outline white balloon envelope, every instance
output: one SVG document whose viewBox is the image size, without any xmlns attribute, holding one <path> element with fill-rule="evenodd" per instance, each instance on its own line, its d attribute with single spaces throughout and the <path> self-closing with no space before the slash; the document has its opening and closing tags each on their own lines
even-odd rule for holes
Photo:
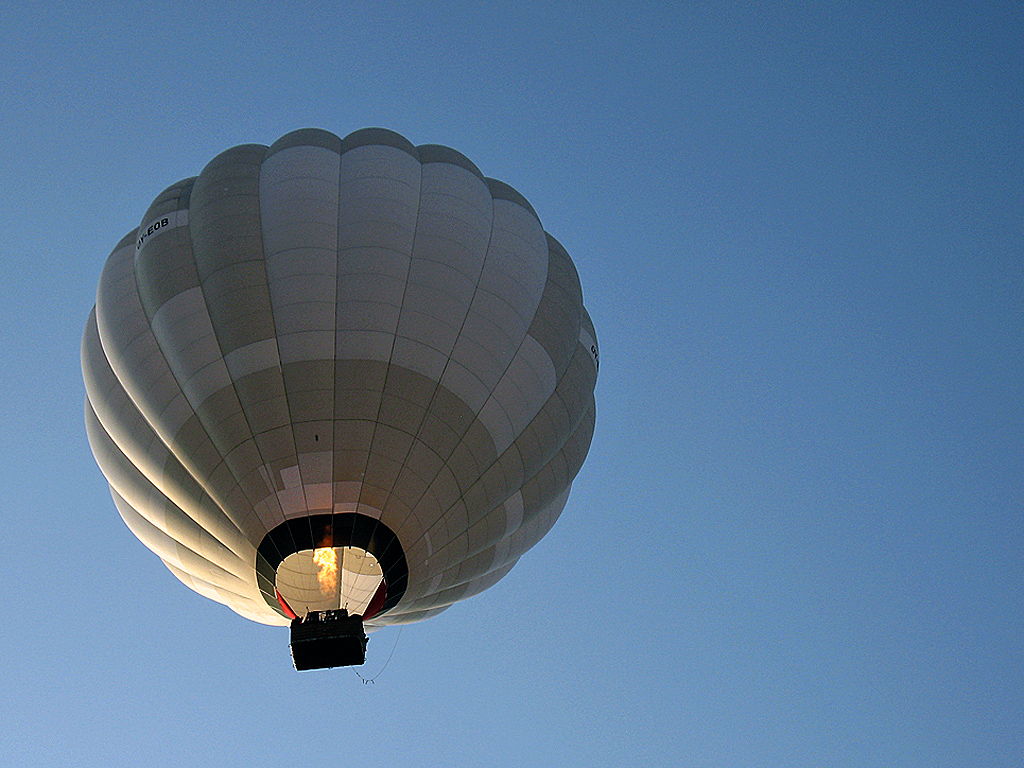
<svg viewBox="0 0 1024 768">
<path fill-rule="evenodd" d="M 90 443 L 126 525 L 187 586 L 255 621 L 281 625 L 315 612 L 344 610 L 372 627 L 421 620 L 493 585 L 554 525 L 589 447 L 594 427 L 598 347 L 571 258 L 543 228 L 529 203 L 509 185 L 484 177 L 467 158 L 446 146 L 414 146 L 395 132 L 368 128 L 343 137 L 307 128 L 288 134 L 272 145 L 241 145 L 219 155 L 197 176 L 168 187 L 108 258 L 83 340 L 82 359 L 87 393 L 86 420 Z"/>
</svg>

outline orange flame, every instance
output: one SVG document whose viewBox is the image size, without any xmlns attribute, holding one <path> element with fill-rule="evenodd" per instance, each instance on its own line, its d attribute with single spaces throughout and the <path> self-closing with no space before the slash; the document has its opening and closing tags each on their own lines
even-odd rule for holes
<svg viewBox="0 0 1024 768">
<path fill-rule="evenodd" d="M 319 568 L 317 576 L 321 593 L 325 596 L 331 596 L 337 588 L 338 567 L 336 550 L 332 547 L 316 548 L 313 553 L 313 561 Z"/>
</svg>

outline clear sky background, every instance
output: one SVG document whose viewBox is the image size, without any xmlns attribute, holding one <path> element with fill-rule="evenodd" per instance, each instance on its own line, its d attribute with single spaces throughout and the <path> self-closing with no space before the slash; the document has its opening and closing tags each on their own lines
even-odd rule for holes
<svg viewBox="0 0 1024 768">
<path fill-rule="evenodd" d="M 0 764 L 24 766 L 289 766 L 358 764 L 408 766 L 1010 767 L 1024 764 L 1024 13 L 1022 3 L 591 3 L 531 2 L 47 3 L 14 1 L 0 10 L 0 585 Z M 348 669 L 298 674 L 290 667 L 287 630 L 254 624 L 184 588 L 121 523 L 85 438 L 79 344 L 104 259 L 160 191 L 235 144 L 273 140 L 306 125 L 344 134 L 365 126 L 386 126 L 418 143 L 447 143 L 523 193 L 575 260 L 602 346 L 594 445 L 558 525 L 499 585 L 427 622 L 373 634 L 363 676 L 384 672 L 369 686 Z"/>
</svg>

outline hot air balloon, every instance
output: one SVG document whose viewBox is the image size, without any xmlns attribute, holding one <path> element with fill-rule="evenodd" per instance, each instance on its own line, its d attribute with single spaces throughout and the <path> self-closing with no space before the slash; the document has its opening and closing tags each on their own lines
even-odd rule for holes
<svg viewBox="0 0 1024 768">
<path fill-rule="evenodd" d="M 321 129 L 303 129 L 265 145 L 240 145 L 218 155 L 198 175 L 167 188 L 108 257 L 84 335 L 81 359 L 87 393 L 85 416 L 90 445 L 126 526 L 188 587 L 259 623 L 291 626 L 292 661 L 301 669 L 363 663 L 368 629 L 423 620 L 495 584 L 555 524 L 589 448 L 594 426 L 598 346 L 573 262 L 560 244 L 545 232 L 528 200 L 507 184 L 485 177 L 469 159 L 447 146 L 414 144 L 392 131 L 366 128 L 342 138 Z"/>
</svg>

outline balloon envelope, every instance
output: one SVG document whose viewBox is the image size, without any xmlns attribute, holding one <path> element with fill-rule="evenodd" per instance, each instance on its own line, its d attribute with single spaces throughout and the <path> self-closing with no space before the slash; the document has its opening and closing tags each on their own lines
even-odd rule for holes
<svg viewBox="0 0 1024 768">
<path fill-rule="evenodd" d="M 544 231 L 530 204 L 510 186 L 484 177 L 468 158 L 445 146 L 415 146 L 394 132 L 369 128 L 344 137 L 309 128 L 286 135 L 271 146 L 243 145 L 220 154 L 199 174 L 164 191 L 108 258 L 83 339 L 82 360 L 87 393 L 86 420 L 90 443 L 125 524 L 187 586 L 255 621 L 282 625 L 311 611 L 344 608 L 365 618 L 369 627 L 423 619 L 494 584 L 553 526 L 589 447 L 594 423 L 598 347 L 573 263 L 562 247 Z"/>
</svg>

